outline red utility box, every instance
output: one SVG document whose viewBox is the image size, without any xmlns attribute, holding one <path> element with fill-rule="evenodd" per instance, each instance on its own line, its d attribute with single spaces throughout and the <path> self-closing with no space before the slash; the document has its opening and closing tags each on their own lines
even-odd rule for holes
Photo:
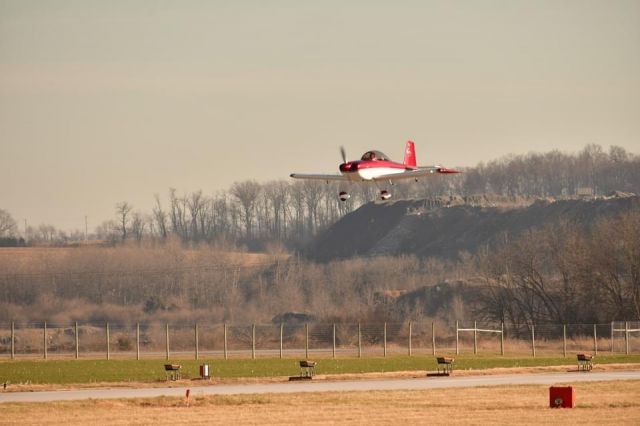
<svg viewBox="0 0 640 426">
<path fill-rule="evenodd" d="M 549 388 L 550 404 L 550 408 L 575 408 L 576 398 L 575 389 L 571 386 L 553 386 Z"/>
</svg>

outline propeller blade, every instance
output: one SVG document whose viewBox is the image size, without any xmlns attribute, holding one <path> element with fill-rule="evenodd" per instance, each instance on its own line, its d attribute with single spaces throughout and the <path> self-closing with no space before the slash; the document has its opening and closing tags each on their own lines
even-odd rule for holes
<svg viewBox="0 0 640 426">
<path fill-rule="evenodd" d="M 340 149 L 341 156 L 344 164 L 345 163 L 347 162 L 346 156 L 346 152 L 343 146 L 341 146 Z"/>
</svg>

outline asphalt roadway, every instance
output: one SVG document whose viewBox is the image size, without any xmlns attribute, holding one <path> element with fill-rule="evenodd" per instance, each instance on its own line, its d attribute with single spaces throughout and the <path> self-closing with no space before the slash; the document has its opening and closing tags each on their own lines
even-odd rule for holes
<svg viewBox="0 0 640 426">
<path fill-rule="evenodd" d="M 430 377 L 407 379 L 396 379 L 335 381 L 323 380 L 254 384 L 197 386 L 191 388 L 191 396 L 284 393 L 344 391 L 371 391 L 416 390 L 469 387 L 536 384 L 541 385 L 570 385 L 577 382 L 596 381 L 640 380 L 640 371 L 611 371 L 609 372 L 578 372 L 472 376 L 460 377 Z M 162 396 L 185 396 L 187 387 L 163 387 L 159 388 L 112 388 L 26 392 L 10 392 L 0 393 L 0 403 L 11 402 L 41 402 L 96 399 L 137 398 L 150 398 Z"/>
</svg>

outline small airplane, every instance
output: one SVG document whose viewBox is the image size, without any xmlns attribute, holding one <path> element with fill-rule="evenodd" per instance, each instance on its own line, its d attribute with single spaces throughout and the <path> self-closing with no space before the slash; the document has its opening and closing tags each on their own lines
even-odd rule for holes
<svg viewBox="0 0 640 426">
<path fill-rule="evenodd" d="M 406 144 L 403 163 L 394 162 L 381 152 L 376 150 L 368 151 L 362 155 L 361 160 L 347 161 L 344 148 L 340 147 L 343 163 L 339 165 L 340 174 L 304 174 L 294 173 L 289 176 L 296 179 L 319 180 L 329 183 L 329 181 L 368 182 L 378 183 L 387 181 L 392 186 L 394 180 L 403 179 L 413 179 L 417 182 L 418 178 L 435 174 L 448 174 L 461 173 L 460 171 L 439 166 L 417 167 L 416 162 L 415 145 L 413 141 L 407 141 Z M 381 200 L 387 200 L 391 198 L 389 191 L 381 188 L 380 195 Z M 351 195 L 342 189 L 339 194 L 340 201 L 346 201 Z"/>
</svg>

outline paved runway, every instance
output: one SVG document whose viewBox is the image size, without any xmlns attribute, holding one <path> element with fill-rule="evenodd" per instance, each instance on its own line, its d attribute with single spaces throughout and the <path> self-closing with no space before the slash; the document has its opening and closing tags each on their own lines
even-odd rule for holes
<svg viewBox="0 0 640 426">
<path fill-rule="evenodd" d="M 455 377 L 428 377 L 412 379 L 361 380 L 353 381 L 330 381 L 320 380 L 305 382 L 292 382 L 257 384 L 199 386 L 191 388 L 191 396 L 211 395 L 256 394 L 342 391 L 403 390 L 415 390 L 447 388 L 509 385 L 540 384 L 546 385 L 561 384 L 572 384 L 577 382 L 623 380 L 640 380 L 640 371 L 613 371 L 609 372 L 579 372 L 528 374 L 498 375 Z M 0 402 L 39 402 L 89 399 L 146 398 L 163 396 L 184 396 L 187 387 L 165 387 L 161 388 L 115 388 L 89 389 L 65 391 L 21 392 L 0 393 Z"/>
</svg>

